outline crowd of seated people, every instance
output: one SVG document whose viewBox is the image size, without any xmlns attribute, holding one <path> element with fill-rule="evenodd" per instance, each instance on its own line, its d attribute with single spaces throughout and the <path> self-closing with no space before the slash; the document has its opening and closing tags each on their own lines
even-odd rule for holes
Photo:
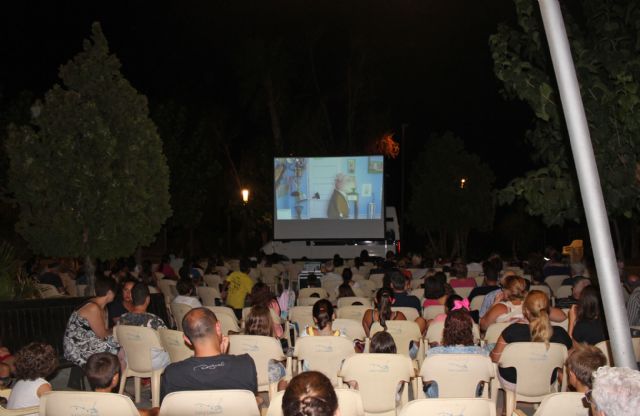
<svg viewBox="0 0 640 416">
<path fill-rule="evenodd" d="M 615 415 L 604 397 L 596 394 L 597 389 L 605 389 L 591 376 L 607 364 L 606 358 L 595 345 L 608 339 L 599 291 L 590 278 L 571 275 L 572 267 L 561 268 L 562 258 L 555 255 L 549 265 L 526 278 L 512 270 L 506 271 L 497 257 L 473 264 L 476 275 L 484 273 L 483 284 L 476 287 L 476 278 L 467 275 L 467 265 L 459 258 L 446 267 L 435 267 L 415 258 L 396 259 L 390 256 L 380 265 L 385 277 L 373 300 L 374 307 L 363 312 L 362 327 L 370 342 L 369 353 L 398 353 L 399 348 L 388 331 L 387 321 L 407 321 L 407 316 L 393 307 L 414 308 L 418 314 L 415 322 L 424 337 L 430 322 L 444 322 L 442 339 L 426 348 L 426 357 L 441 354 L 472 354 L 488 356 L 497 363 L 507 344 L 519 342 L 555 343 L 565 346 L 569 353 L 566 376 L 573 389 L 579 392 L 591 392 L 599 414 Z M 192 358 L 171 364 L 167 354 L 155 355 L 154 368 L 165 368 L 161 381 L 161 399 L 171 392 L 192 390 L 244 389 L 254 393 L 259 404 L 255 363 L 249 355 L 228 356 L 229 338 L 222 333 L 220 323 L 212 311 L 201 306 L 195 286 L 203 284 L 204 270 L 196 270 L 192 262 L 182 265 L 176 274 L 169 257 L 163 257 L 158 269 L 162 275 L 134 269 L 134 275 L 121 269 L 111 273 L 100 273 L 95 280 L 95 295 L 73 312 L 68 322 L 64 337 L 64 357 L 83 368 L 93 391 L 111 393 L 118 384 L 120 371 L 126 367 L 126 356 L 112 335 L 116 325 L 142 326 L 154 329 L 167 328 L 164 320 L 146 311 L 150 301 L 150 284 L 159 278 L 178 279 L 176 286 L 179 296 L 174 300 L 192 307 L 182 321 L 185 342 L 195 351 Z M 281 320 L 295 303 L 296 291 L 290 281 L 280 282 L 277 294 L 267 284 L 250 276 L 251 263 L 242 259 L 237 270 L 222 277 L 224 302 L 241 320 L 243 307 L 252 307 L 244 321 L 244 334 L 274 337 L 282 342 L 284 355 L 292 352 L 285 339 L 290 323 Z M 45 344 L 32 343 L 22 349 L 9 360 L 0 362 L 0 384 L 8 378 L 15 379 L 7 408 L 35 406 L 43 394 L 52 389 L 45 379 L 57 368 L 57 358 L 51 347 Z M 337 407 L 330 403 L 333 387 L 323 374 L 306 371 L 288 381 L 284 362 L 272 361 L 269 366 L 269 382 L 278 384 L 278 390 L 286 390 L 283 399 L 283 414 L 296 414 L 296 407 L 318 405 L 318 414 L 336 415 Z M 341 331 L 331 328 L 337 312 L 331 300 L 319 299 L 311 307 L 314 325 L 299 329 L 299 336 L 346 336 Z M 567 271 L 572 287 L 571 295 L 552 307 L 552 300 L 545 292 L 529 289 L 534 275 L 540 277 L 538 283 L 560 271 Z M 335 259 L 330 264 L 345 268 L 335 276 L 342 284 L 337 287 L 337 298 L 354 296 L 353 269 L 365 275 L 370 271 L 359 257 L 352 268 Z M 509 323 L 494 345 L 479 346 L 473 334 L 474 319 L 483 332 L 495 323 Z M 516 390 L 517 376 L 514 369 L 500 367 L 498 376 L 502 388 Z M 632 289 L 629 302 L 639 296 L 640 278 L 629 274 L 624 282 Z M 443 305 L 444 311 L 428 323 L 422 316 L 423 308 Z M 483 311 L 470 311 L 470 301 L 477 296 L 484 296 Z M 425 397 L 438 398 L 438 385 L 433 382 L 425 386 Z M 409 293 L 416 277 L 420 279 L 423 300 Z M 459 288 L 473 288 L 466 299 L 455 292 Z M 416 358 L 418 343 L 410 343 L 409 357 Z M 371 326 L 377 322 L 384 330 L 371 336 Z M 411 276 L 410 267 L 426 271 L 423 276 Z M 325 275 L 309 283 L 314 286 L 322 286 Z M 158 409 L 141 409 L 141 414 L 156 414 Z M 551 383 L 563 376 L 560 372 L 555 372 Z M 307 386 L 307 395 L 300 394 L 300 386 Z M 55 264 L 47 269 L 47 273 L 55 273 Z M 601 380 L 611 375 L 603 369 Z M 566 321 L 568 330 L 556 324 Z M 329 399 L 317 399 L 314 392 Z M 629 308 L 630 319 L 636 313 Z M 325 267 L 329 274 L 335 268 Z M 634 374 L 625 376 L 635 381 Z"/>
</svg>

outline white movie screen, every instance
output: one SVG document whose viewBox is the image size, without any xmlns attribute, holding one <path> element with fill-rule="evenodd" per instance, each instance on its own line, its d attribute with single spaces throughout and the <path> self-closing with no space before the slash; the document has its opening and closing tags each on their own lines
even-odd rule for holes
<svg viewBox="0 0 640 416">
<path fill-rule="evenodd" d="M 308 239 L 365 238 L 378 239 L 384 237 L 384 227 L 383 180 L 384 164 L 383 155 L 369 156 L 317 157 L 297 158 L 274 158 L 274 199 L 275 203 L 274 220 L 274 238 L 279 240 L 294 239 Z"/>
</svg>

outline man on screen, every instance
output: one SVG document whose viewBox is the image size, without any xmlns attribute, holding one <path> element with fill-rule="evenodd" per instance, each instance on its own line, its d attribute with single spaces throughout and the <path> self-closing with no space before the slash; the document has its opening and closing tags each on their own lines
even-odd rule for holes
<svg viewBox="0 0 640 416">
<path fill-rule="evenodd" d="M 335 180 L 335 189 L 329 201 L 327 211 L 327 217 L 330 219 L 334 219 L 349 218 L 349 206 L 345 192 L 346 186 L 346 178 L 344 174 L 338 173 Z"/>
</svg>

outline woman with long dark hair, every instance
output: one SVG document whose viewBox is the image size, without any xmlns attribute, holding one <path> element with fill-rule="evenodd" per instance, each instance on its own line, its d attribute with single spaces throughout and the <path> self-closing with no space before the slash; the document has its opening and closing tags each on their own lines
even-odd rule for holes
<svg viewBox="0 0 640 416">
<path fill-rule="evenodd" d="M 313 306 L 312 310 L 313 320 L 316 326 L 312 327 L 307 326 L 301 335 L 302 336 L 341 336 L 341 331 L 332 329 L 332 323 L 335 318 L 334 308 L 330 301 L 323 299 L 319 299 Z"/>
<path fill-rule="evenodd" d="M 275 333 L 278 338 L 282 338 L 284 331 L 282 326 L 276 318 L 280 316 L 281 310 L 276 297 L 271 291 L 270 287 L 264 283 L 258 282 L 252 287 L 250 298 L 252 307 L 258 306 L 269 309 L 271 311 Z"/>
<path fill-rule="evenodd" d="M 603 317 L 601 305 L 600 296 L 596 288 L 592 286 L 587 286 L 582 290 L 578 304 L 572 306 L 569 312 L 569 333 L 575 343 L 586 343 L 590 345 L 594 345 L 600 342 L 608 339 L 606 327 Z"/>
<path fill-rule="evenodd" d="M 263 306 L 257 305 L 252 307 L 249 314 L 246 319 L 245 326 L 245 333 L 248 335 L 264 336 L 278 338 L 275 329 L 270 310 Z M 286 370 L 283 363 L 274 360 L 270 360 L 268 368 L 270 383 L 278 383 L 278 390 L 283 390 L 287 385 L 285 378 L 286 374 Z"/>
<path fill-rule="evenodd" d="M 382 288 L 377 291 L 375 299 L 375 308 L 366 311 L 363 317 L 362 323 L 367 337 L 370 335 L 370 329 L 374 322 L 378 322 L 386 331 L 387 328 L 386 321 L 393 320 L 406 320 L 406 316 L 401 312 L 398 311 L 394 312 L 391 308 L 395 300 L 393 291 L 389 288 Z"/>
</svg>

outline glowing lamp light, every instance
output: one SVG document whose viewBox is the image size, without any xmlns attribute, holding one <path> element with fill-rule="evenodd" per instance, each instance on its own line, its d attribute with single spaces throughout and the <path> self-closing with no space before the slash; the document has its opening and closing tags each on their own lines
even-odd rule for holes
<svg viewBox="0 0 640 416">
<path fill-rule="evenodd" d="M 247 203 L 249 199 L 249 190 L 245 188 L 241 190 L 242 199 L 244 203 Z"/>
<path fill-rule="evenodd" d="M 466 182 L 466 178 L 462 178 L 460 181 L 460 189 L 464 189 Z"/>
</svg>

